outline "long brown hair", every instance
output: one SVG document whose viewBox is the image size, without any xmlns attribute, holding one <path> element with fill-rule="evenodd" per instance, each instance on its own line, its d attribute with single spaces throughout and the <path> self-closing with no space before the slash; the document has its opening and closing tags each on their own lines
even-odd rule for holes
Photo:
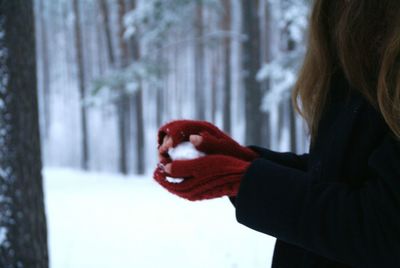
<svg viewBox="0 0 400 268">
<path fill-rule="evenodd" d="M 339 70 L 343 72 L 345 77 L 351 86 L 362 94 L 382 115 L 388 125 L 397 138 L 400 138 L 400 0 L 315 0 L 310 22 L 307 53 L 295 87 L 292 94 L 292 100 L 296 109 L 307 121 L 312 139 L 316 136 L 319 122 L 328 101 L 331 79 L 334 73 Z"/>
</svg>

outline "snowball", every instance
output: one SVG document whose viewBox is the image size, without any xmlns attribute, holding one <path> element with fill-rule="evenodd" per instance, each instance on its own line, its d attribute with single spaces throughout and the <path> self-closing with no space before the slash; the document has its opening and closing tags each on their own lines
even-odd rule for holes
<svg viewBox="0 0 400 268">
<path fill-rule="evenodd" d="M 174 148 L 170 148 L 168 151 L 169 157 L 173 160 L 186 160 L 195 159 L 206 155 L 202 152 L 198 151 L 192 143 L 188 142 L 184 142 L 179 144 Z"/>
<path fill-rule="evenodd" d="M 170 182 L 171 183 L 175 183 L 177 184 L 182 182 L 185 180 L 182 178 L 176 178 L 170 177 L 166 177 L 166 181 Z"/>
<path fill-rule="evenodd" d="M 173 160 L 188 160 L 195 159 L 200 157 L 205 156 L 205 153 L 198 151 L 192 143 L 188 142 L 184 142 L 179 144 L 174 148 L 170 148 L 168 151 L 169 157 Z M 171 183 L 180 183 L 184 181 L 184 179 L 182 178 L 178 178 L 166 177 L 166 181 L 167 181 Z"/>
</svg>

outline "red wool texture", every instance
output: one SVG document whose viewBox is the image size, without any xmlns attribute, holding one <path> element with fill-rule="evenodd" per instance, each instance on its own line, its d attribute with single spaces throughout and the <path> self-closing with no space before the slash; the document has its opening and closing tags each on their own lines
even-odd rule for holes
<svg viewBox="0 0 400 268">
<path fill-rule="evenodd" d="M 214 125 L 206 121 L 190 120 L 175 120 L 163 125 L 158 132 L 158 146 L 162 144 L 165 135 L 172 137 L 173 143 L 172 148 L 183 142 L 188 141 L 191 134 L 200 135 L 203 137 L 203 141 L 200 145 L 195 147 L 200 151 L 204 152 L 207 154 L 220 154 L 235 157 L 247 161 L 251 161 L 258 157 L 258 154 L 250 149 L 242 146 Z"/>
<path fill-rule="evenodd" d="M 191 160 L 177 160 L 173 161 L 167 157 L 163 159 L 154 172 L 154 179 L 162 186 L 172 193 L 189 200 L 194 201 L 215 198 L 225 196 L 236 196 L 240 185 L 241 178 L 246 170 L 249 166 L 251 161 L 258 157 L 258 154 L 250 149 L 242 146 L 212 124 L 206 121 L 184 120 L 177 120 L 166 124 L 159 129 L 158 136 L 158 145 L 161 145 L 165 135 L 172 137 L 174 147 L 183 142 L 189 140 L 189 136 L 194 134 L 203 136 L 203 141 L 196 149 L 205 153 L 206 156 Z M 166 180 L 166 176 L 176 178 L 182 178 L 185 180 L 180 183 L 171 183 Z M 166 173 L 163 168 L 166 163 L 171 163 L 171 174 Z"/>
</svg>

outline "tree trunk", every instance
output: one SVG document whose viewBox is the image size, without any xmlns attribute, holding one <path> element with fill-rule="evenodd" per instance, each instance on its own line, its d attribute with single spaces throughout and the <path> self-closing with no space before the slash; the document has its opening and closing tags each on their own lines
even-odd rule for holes
<svg viewBox="0 0 400 268">
<path fill-rule="evenodd" d="M 97 52 L 97 61 L 99 65 L 98 68 L 98 74 L 96 75 L 100 76 L 105 73 L 106 67 L 106 61 L 104 61 L 104 56 L 102 55 L 105 55 L 103 43 L 103 24 L 102 26 L 103 19 L 99 17 L 97 17 L 96 20 L 96 32 Z"/>
<path fill-rule="evenodd" d="M 115 60 L 113 52 L 112 39 L 110 26 L 109 19 L 109 15 L 107 1 L 105 0 L 100 0 L 99 3 L 99 8 L 102 16 L 103 22 L 103 27 L 106 39 L 106 44 L 108 60 L 112 67 L 115 63 Z"/>
<path fill-rule="evenodd" d="M 21 267 L 44 268 L 48 267 L 48 258 L 46 224 L 41 172 L 42 164 L 40 146 L 37 94 L 36 62 L 34 32 L 33 9 L 32 0 L 0 0 L 0 128 L 0 221 L 0 267 L 8 268 Z"/>
<path fill-rule="evenodd" d="M 43 112 L 44 116 L 43 118 L 44 123 L 43 136 L 47 139 L 49 135 L 50 123 L 50 67 L 51 69 L 49 57 L 48 42 L 46 24 L 46 9 L 43 3 L 44 0 L 39 0 L 39 6 L 38 10 L 39 12 L 41 40 L 40 44 L 42 61 L 42 80 Z"/>
<path fill-rule="evenodd" d="M 262 143 L 262 129 L 264 125 L 262 114 L 260 110 L 262 97 L 262 88 L 260 83 L 256 79 L 256 75 L 260 67 L 261 52 L 260 47 L 260 38 L 258 8 L 259 7 L 258 0 L 250 1 L 242 0 L 242 8 L 243 30 L 247 37 L 246 41 L 243 44 L 243 50 L 242 63 L 244 71 L 245 103 L 245 143 L 258 145 Z"/>
<path fill-rule="evenodd" d="M 156 89 L 156 122 L 157 126 L 161 126 L 164 122 L 165 115 L 166 109 L 165 110 L 164 96 L 166 93 L 166 87 L 160 86 L 159 85 Z M 165 60 L 162 50 L 161 43 L 156 46 L 157 55 L 156 56 L 157 62 L 162 62 L 160 63 L 164 64 Z M 158 70 L 158 77 L 161 81 L 161 79 L 166 80 L 163 76 L 164 72 L 163 70 Z"/>
<path fill-rule="evenodd" d="M 137 154 L 136 170 L 137 174 L 143 175 L 145 172 L 145 158 L 144 129 L 143 112 L 142 89 L 140 86 L 139 88 L 136 92 L 135 97 L 135 102 L 136 126 L 136 130 L 137 134 L 136 139 L 136 156 Z"/>
<path fill-rule="evenodd" d="M 224 40 L 224 64 L 225 68 L 224 77 L 224 97 L 223 118 L 223 128 L 226 133 L 231 133 L 231 38 L 227 35 Z M 224 3 L 224 11 L 223 26 L 223 30 L 227 32 L 231 32 L 231 0 L 224 0 L 223 5 Z"/>
<path fill-rule="evenodd" d="M 74 23 L 75 35 L 76 58 L 77 62 L 78 80 L 78 84 L 80 96 L 80 105 L 82 140 L 81 144 L 82 152 L 82 156 L 81 167 L 85 170 L 89 169 L 88 168 L 89 155 L 88 148 L 88 139 L 87 116 L 87 110 L 85 105 L 84 100 L 86 96 L 85 83 L 85 75 L 83 55 L 83 49 L 81 29 L 80 24 L 81 25 L 79 4 L 78 0 L 73 0 L 73 10 L 75 17 Z"/>
<path fill-rule="evenodd" d="M 297 138 L 296 119 L 296 114 L 294 108 L 292 104 L 291 98 L 288 99 L 289 112 L 289 116 L 290 142 L 290 148 L 291 152 L 297 152 Z"/>
<path fill-rule="evenodd" d="M 268 63 L 272 60 L 271 54 L 272 34 L 272 29 L 271 22 L 272 24 L 271 10 L 272 6 L 269 0 L 261 0 L 260 2 L 261 8 L 260 6 L 261 14 L 260 20 L 261 38 L 261 56 L 263 64 Z M 262 118 L 263 116 L 262 122 L 264 122 L 262 130 L 262 141 L 263 141 L 260 145 L 267 148 L 271 148 L 271 137 L 270 112 L 262 112 Z M 263 95 L 267 94 L 270 86 L 270 79 L 268 78 L 261 83 Z"/>
<path fill-rule="evenodd" d="M 156 92 L 157 109 L 156 114 L 156 122 L 157 126 L 161 126 L 161 125 L 163 122 L 163 113 L 165 112 L 164 109 L 164 89 L 160 88 L 158 88 Z"/>
<path fill-rule="evenodd" d="M 158 86 L 155 90 L 156 90 L 156 122 L 157 126 L 161 126 L 165 117 L 165 110 L 164 97 L 166 89 L 166 88 L 162 86 Z M 157 62 L 164 64 L 165 61 L 164 56 L 162 52 L 161 44 L 158 44 L 156 47 L 157 54 L 156 55 Z M 163 70 L 158 70 L 157 74 L 159 79 L 166 79 L 162 77 L 163 75 Z"/>
<path fill-rule="evenodd" d="M 123 174 L 128 174 L 127 148 L 128 146 L 127 133 L 130 128 L 127 127 L 129 123 L 127 118 L 129 113 L 129 99 L 125 96 L 121 96 L 117 102 L 117 112 L 119 143 L 119 171 Z"/>
<path fill-rule="evenodd" d="M 277 135 L 279 141 L 281 140 L 283 132 L 285 125 L 285 108 L 286 110 L 285 104 L 284 102 L 280 102 L 278 105 L 278 124 L 276 127 L 278 128 Z"/>
<path fill-rule="evenodd" d="M 130 120 L 129 116 L 130 112 L 130 97 L 128 97 L 123 88 L 120 88 L 120 97 L 119 101 L 117 102 L 118 108 L 117 110 L 119 135 L 119 169 L 122 174 L 128 174 L 128 156 L 127 156 L 130 133 Z M 118 24 L 119 28 L 118 35 L 118 41 L 120 53 L 119 64 L 120 69 L 122 70 L 128 66 L 129 56 L 129 52 L 128 47 L 124 38 L 125 27 L 123 22 L 123 18 L 126 12 L 125 0 L 118 0 Z"/>
<path fill-rule="evenodd" d="M 206 102 L 205 85 L 204 87 L 205 82 L 204 71 L 204 53 L 203 30 L 203 7 L 201 2 L 199 2 L 196 7 L 195 30 L 196 38 L 194 50 L 195 74 L 195 94 L 196 120 L 206 120 L 206 108 L 205 110 L 206 105 L 205 100 Z"/>
<path fill-rule="evenodd" d="M 220 72 L 219 73 L 220 63 L 220 57 L 221 59 L 219 48 L 218 46 L 212 53 L 210 61 L 211 61 L 211 113 L 211 122 L 215 124 L 216 124 L 217 107 L 218 99 L 218 92 L 219 90 L 218 83 Z"/>
<path fill-rule="evenodd" d="M 69 3 L 66 1 L 62 3 L 62 30 L 64 41 L 65 44 L 69 44 L 71 41 L 71 35 L 74 33 L 71 33 L 70 28 L 68 21 L 68 16 L 70 13 L 70 8 Z M 65 50 L 66 68 L 66 73 L 65 71 L 66 79 L 67 80 L 72 80 L 73 74 L 72 68 L 74 67 L 74 63 L 75 59 L 74 55 L 73 55 L 71 46 L 67 46 Z M 49 33 L 51 33 L 51 29 L 47 29 Z"/>
<path fill-rule="evenodd" d="M 142 85 L 140 80 L 137 81 L 138 87 L 134 94 L 131 98 L 131 106 L 135 113 L 135 118 L 136 126 L 135 124 L 136 140 L 134 149 L 136 156 L 136 164 L 135 169 L 136 173 L 141 175 L 145 173 L 145 152 L 144 128 L 143 101 L 143 92 Z M 141 57 L 139 40 L 136 35 L 130 38 L 129 43 L 130 52 L 133 62 L 139 62 Z M 130 10 L 134 10 L 137 6 L 137 0 L 128 0 L 128 6 Z M 162 94 L 161 89 L 156 89 L 157 99 L 157 103 L 162 102 Z M 161 122 L 161 114 L 157 112 L 157 123 Z M 157 108 L 162 110 L 162 104 Z M 161 59 L 161 55 L 156 56 Z"/>
<path fill-rule="evenodd" d="M 290 95 L 288 100 L 289 104 L 289 113 L 290 139 L 290 147 L 292 152 L 297 152 L 297 138 L 296 119 L 296 112 L 293 106 L 292 101 Z M 296 45 L 294 41 L 289 37 L 287 45 L 287 50 L 290 51 L 294 50 Z M 290 36 L 289 34 L 288 32 L 288 36 Z"/>
<path fill-rule="evenodd" d="M 84 59 L 85 75 L 87 81 L 92 81 L 94 76 L 95 64 L 93 60 L 93 51 L 94 53 L 93 40 L 94 24 L 92 19 L 93 17 L 91 12 L 93 12 L 93 8 L 92 4 L 88 1 L 81 1 L 83 14 L 87 15 L 81 18 L 81 31 L 86 34 L 80 36 L 82 37 L 83 53 L 85 55 Z"/>
</svg>

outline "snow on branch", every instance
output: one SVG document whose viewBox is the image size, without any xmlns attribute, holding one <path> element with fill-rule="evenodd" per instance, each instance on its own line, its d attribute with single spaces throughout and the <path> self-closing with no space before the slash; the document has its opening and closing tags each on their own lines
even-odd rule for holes
<svg viewBox="0 0 400 268">
<path fill-rule="evenodd" d="M 161 81 L 159 77 L 162 72 L 164 67 L 161 65 L 157 65 L 141 61 L 138 61 L 123 69 L 118 69 L 112 70 L 105 76 L 95 79 L 93 82 L 90 96 L 86 98 L 85 103 L 87 105 L 101 105 L 103 100 L 107 103 L 111 102 L 112 103 L 118 100 L 122 96 L 126 96 L 133 95 L 139 88 L 142 82 L 146 80 L 146 85 L 157 88 L 161 87 Z M 102 96 L 100 99 L 98 95 Z"/>
<path fill-rule="evenodd" d="M 284 100 L 290 97 L 290 93 L 297 79 L 297 75 L 303 61 L 306 49 L 306 39 L 310 4 L 308 0 L 279 0 L 269 0 L 270 5 L 273 9 L 274 14 L 278 14 L 278 21 L 280 40 L 279 45 L 279 53 L 274 54 L 274 58 L 269 62 L 264 64 L 259 71 L 256 76 L 258 82 L 268 81 L 268 88 L 267 92 L 264 96 L 261 110 L 268 111 Z"/>
</svg>

